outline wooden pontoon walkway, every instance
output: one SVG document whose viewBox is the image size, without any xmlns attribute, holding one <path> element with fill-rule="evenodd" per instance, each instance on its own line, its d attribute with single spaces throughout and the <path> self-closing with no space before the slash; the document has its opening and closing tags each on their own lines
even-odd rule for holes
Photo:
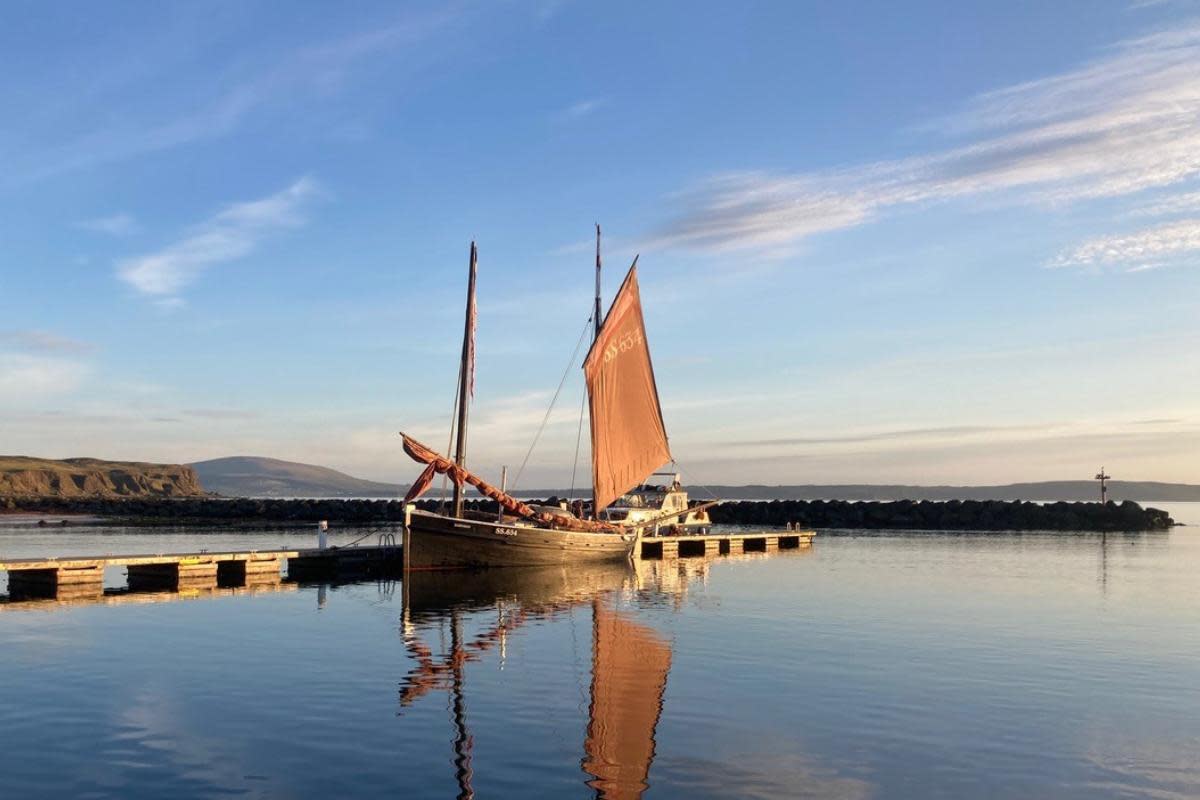
<svg viewBox="0 0 1200 800">
<path fill-rule="evenodd" d="M 323 549 L 291 549 L 26 558 L 0 560 L 0 571 L 7 572 L 10 599 L 93 597 L 103 595 L 105 568 L 126 567 L 129 591 L 177 591 L 243 587 L 281 582 L 285 567 L 290 580 L 309 580 L 327 578 L 398 576 L 403 567 L 402 546 L 387 543 L 376 546 L 331 547 Z M 640 559 L 663 559 L 712 556 L 749 552 L 768 552 L 811 545 L 814 534 L 810 531 L 720 532 L 700 535 L 647 537 L 641 541 L 637 555 Z"/>
<path fill-rule="evenodd" d="M 714 533 L 695 535 L 649 537 L 642 539 L 639 554 L 642 559 L 721 555 L 746 552 L 770 552 L 780 549 L 792 549 L 811 545 L 815 532 L 795 530 L 791 531 L 773 531 Z"/>
</svg>

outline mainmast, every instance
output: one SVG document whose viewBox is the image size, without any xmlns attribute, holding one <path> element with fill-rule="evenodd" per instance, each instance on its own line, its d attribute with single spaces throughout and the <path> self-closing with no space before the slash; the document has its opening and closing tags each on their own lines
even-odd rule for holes
<svg viewBox="0 0 1200 800">
<path fill-rule="evenodd" d="M 595 293 L 593 319 L 594 323 L 594 329 L 593 346 L 599 337 L 602 322 L 601 317 L 602 313 L 601 298 L 601 274 L 602 270 L 601 251 L 601 229 L 599 223 L 596 223 L 596 247 L 595 270 Z M 594 491 L 592 501 L 593 519 L 599 519 L 599 512 L 595 503 L 596 499 Z"/>
<path fill-rule="evenodd" d="M 593 341 L 598 338 L 601 326 L 601 273 L 602 269 L 601 254 L 601 229 L 598 223 L 596 225 L 596 247 L 595 270 L 595 301 L 593 319 L 594 317 L 594 337 Z"/>
<path fill-rule="evenodd" d="M 476 315 L 475 292 L 477 265 L 477 246 L 472 240 L 470 252 L 469 276 L 458 394 L 457 438 L 454 457 L 455 463 L 460 467 L 465 467 L 468 413 L 470 400 L 473 396 L 474 370 L 474 335 Z M 453 496 L 453 517 L 461 517 L 463 510 L 463 487 L 458 483 L 454 483 Z"/>
</svg>

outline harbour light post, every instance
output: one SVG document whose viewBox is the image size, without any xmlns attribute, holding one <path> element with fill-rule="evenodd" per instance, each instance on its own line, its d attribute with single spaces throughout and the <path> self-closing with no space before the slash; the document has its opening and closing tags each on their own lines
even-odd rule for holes
<svg viewBox="0 0 1200 800">
<path fill-rule="evenodd" d="M 1106 474 L 1104 468 L 1102 467 L 1099 473 L 1094 478 L 1100 482 L 1100 493 L 1102 505 L 1106 503 L 1107 486 L 1106 483 L 1112 477 Z"/>
</svg>

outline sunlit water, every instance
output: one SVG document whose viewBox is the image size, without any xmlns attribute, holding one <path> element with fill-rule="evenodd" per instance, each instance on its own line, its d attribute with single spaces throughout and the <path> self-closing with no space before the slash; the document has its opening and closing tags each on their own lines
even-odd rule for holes
<svg viewBox="0 0 1200 800">
<path fill-rule="evenodd" d="M 592 571 L 480 576 L 342 585 L 151 603 L 0 605 L 0 797 L 455 797 L 665 797 L 1010 798 L 1200 798 L 1200 505 L 1166 504 L 1188 526 L 1163 534 L 846 534 L 821 536 L 810 551 L 657 563 Z M 0 554 L 8 556 L 311 545 L 309 529 L 248 533 L 0 528 Z"/>
</svg>

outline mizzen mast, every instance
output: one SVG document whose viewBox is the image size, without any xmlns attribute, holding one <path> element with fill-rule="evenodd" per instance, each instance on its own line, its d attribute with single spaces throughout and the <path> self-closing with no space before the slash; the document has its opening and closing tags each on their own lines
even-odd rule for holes
<svg viewBox="0 0 1200 800">
<path fill-rule="evenodd" d="M 466 454 L 466 442 L 469 404 L 473 397 L 475 352 L 474 347 L 474 336 L 476 324 L 476 310 L 475 293 L 477 266 L 477 252 L 476 243 L 472 241 L 470 249 L 469 275 L 458 393 L 457 437 L 453 462 L 460 468 L 465 468 Z M 463 506 L 463 487 L 461 482 L 455 482 L 453 490 L 453 516 L 462 518 Z"/>
</svg>

